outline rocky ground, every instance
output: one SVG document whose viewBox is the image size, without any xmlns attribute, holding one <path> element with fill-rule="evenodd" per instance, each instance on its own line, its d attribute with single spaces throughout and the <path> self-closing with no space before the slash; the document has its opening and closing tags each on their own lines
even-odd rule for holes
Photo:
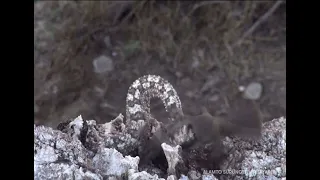
<svg viewBox="0 0 320 180">
<path fill-rule="evenodd" d="M 141 156 L 134 153 L 139 149 L 145 147 L 138 140 L 134 138 L 136 132 L 128 134 L 127 129 L 129 127 L 123 124 L 123 116 L 119 115 L 116 119 L 104 124 L 97 124 L 95 120 L 86 121 L 80 116 L 69 122 L 59 126 L 58 130 L 42 126 L 34 126 L 34 179 L 104 179 L 112 180 L 116 179 L 143 180 L 165 180 L 163 179 L 171 180 L 179 178 L 181 180 L 196 180 L 200 179 L 221 180 L 229 179 L 240 180 L 245 180 L 249 179 L 254 180 L 277 179 L 286 180 L 286 119 L 282 118 L 272 120 L 264 123 L 262 133 L 261 139 L 251 140 L 247 140 L 235 137 L 231 138 L 228 137 L 223 140 L 223 148 L 228 152 L 224 160 L 218 169 L 208 169 L 213 159 L 209 158 L 203 159 L 203 155 L 208 153 L 208 151 L 203 151 L 206 147 L 199 147 L 191 151 L 189 151 L 178 146 L 162 143 L 161 147 L 163 150 L 163 161 L 159 158 L 151 163 L 144 163 Z"/>
<path fill-rule="evenodd" d="M 237 94 L 241 85 L 246 86 L 252 82 L 262 83 L 263 91 L 257 102 L 265 122 L 286 115 L 286 4 L 273 1 L 200 1 L 125 1 L 36 1 L 34 5 L 34 65 L 35 69 L 34 74 L 35 123 L 56 126 L 59 122 L 75 118 L 81 114 L 84 119 L 94 119 L 101 123 L 112 120 L 120 113 L 125 113 L 125 99 L 128 88 L 133 81 L 144 74 L 157 74 L 168 80 L 174 86 L 180 97 L 185 113 L 192 114 L 198 113 L 199 107 L 204 104 L 213 115 L 223 115 L 230 106 L 236 106 Z M 157 118 L 165 111 L 160 101 L 154 100 L 152 104 L 152 112 Z"/>
</svg>

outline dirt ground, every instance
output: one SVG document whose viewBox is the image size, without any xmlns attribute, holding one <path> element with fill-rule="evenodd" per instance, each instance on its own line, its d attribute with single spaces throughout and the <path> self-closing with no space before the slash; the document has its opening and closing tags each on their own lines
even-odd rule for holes
<svg viewBox="0 0 320 180">
<path fill-rule="evenodd" d="M 251 82 L 260 82 L 263 86 L 263 93 L 257 103 L 265 121 L 278 117 L 286 115 L 286 6 L 285 2 L 276 7 L 276 1 L 126 1 L 37 1 L 34 5 L 35 9 L 34 14 L 34 75 L 35 123 L 54 127 L 60 122 L 74 118 L 81 114 L 84 119 L 94 119 L 100 122 L 106 122 L 125 112 L 125 99 L 128 88 L 135 79 L 146 74 L 154 74 L 159 75 L 171 82 L 179 94 L 185 113 L 196 114 L 201 106 L 205 105 L 213 115 L 221 115 L 231 106 L 235 105 L 239 86 L 246 85 Z M 104 72 L 96 72 L 93 63 L 95 59 L 103 55 L 109 58 L 108 69 Z M 159 101 L 155 99 L 152 103 L 152 113 L 158 116 L 165 110 Z"/>
</svg>

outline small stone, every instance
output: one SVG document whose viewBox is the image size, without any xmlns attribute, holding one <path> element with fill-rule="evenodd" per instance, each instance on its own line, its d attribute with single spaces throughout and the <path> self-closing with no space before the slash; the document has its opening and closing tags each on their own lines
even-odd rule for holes
<svg viewBox="0 0 320 180">
<path fill-rule="evenodd" d="M 178 78 L 181 78 L 183 76 L 182 72 L 177 71 L 176 73 L 175 73 Z"/>
<path fill-rule="evenodd" d="M 277 175 L 281 175 L 282 174 L 282 170 L 281 167 L 278 167 L 275 169 L 277 173 Z"/>
<path fill-rule="evenodd" d="M 208 174 L 206 175 L 202 175 L 202 180 L 219 180 L 212 174 Z"/>
<path fill-rule="evenodd" d="M 240 92 L 244 92 L 245 88 L 244 86 L 239 86 L 238 88 Z"/>
<path fill-rule="evenodd" d="M 59 90 L 60 89 L 56 86 L 53 86 L 52 91 L 53 94 L 57 94 Z"/>
<path fill-rule="evenodd" d="M 107 36 L 104 38 L 104 42 L 106 46 L 106 47 L 110 48 L 112 45 L 111 44 L 111 40 L 109 36 Z"/>
<path fill-rule="evenodd" d="M 186 87 L 191 87 L 193 83 L 191 79 L 189 78 L 185 78 L 181 79 L 181 86 Z"/>
<path fill-rule="evenodd" d="M 194 97 L 194 92 L 190 91 L 187 91 L 185 94 L 186 96 L 190 98 Z"/>
<path fill-rule="evenodd" d="M 195 50 L 191 53 L 193 53 L 193 58 L 192 56 L 193 61 L 192 62 L 191 67 L 194 69 L 198 68 L 200 64 L 200 61 L 203 59 L 204 55 L 204 51 L 199 49 L 200 50 Z"/>
<path fill-rule="evenodd" d="M 278 178 L 272 175 L 268 176 L 267 175 L 266 180 L 277 180 Z"/>
<path fill-rule="evenodd" d="M 114 67 L 112 59 L 103 55 L 101 56 L 100 56 L 93 61 L 94 71 L 97 73 L 101 73 L 108 72 L 112 71 Z"/>
<path fill-rule="evenodd" d="M 34 113 L 38 113 L 39 111 L 39 106 L 36 104 L 34 104 Z"/>
<path fill-rule="evenodd" d="M 173 147 L 165 143 L 162 143 L 161 146 L 162 148 L 168 163 L 168 174 L 173 175 L 171 174 L 175 174 L 175 167 L 178 162 L 181 161 L 181 158 L 179 153 L 181 148 L 179 145 Z"/>
<path fill-rule="evenodd" d="M 190 178 L 193 179 L 200 179 L 201 178 L 201 174 L 199 172 L 192 170 L 190 172 L 189 170 L 189 174 L 188 172 Z"/>
<path fill-rule="evenodd" d="M 218 100 L 219 98 L 219 96 L 218 95 L 214 95 L 210 97 L 209 100 L 210 101 L 212 101 L 213 102 Z"/>
<path fill-rule="evenodd" d="M 188 176 L 186 176 L 182 174 L 179 180 L 189 180 Z"/>
<path fill-rule="evenodd" d="M 260 98 L 262 93 L 262 85 L 260 83 L 252 82 L 254 83 L 250 83 L 244 91 L 244 98 L 254 100 L 256 100 Z"/>
<path fill-rule="evenodd" d="M 277 176 L 277 174 L 278 174 L 276 170 L 272 170 L 271 173 L 272 171 L 272 175 Z"/>
<path fill-rule="evenodd" d="M 93 89 L 95 93 L 96 96 L 99 97 L 103 97 L 105 93 L 105 90 L 102 88 L 97 86 L 96 85 Z"/>
<path fill-rule="evenodd" d="M 167 177 L 167 180 L 176 180 L 177 178 L 175 177 L 177 176 L 171 175 Z"/>
<path fill-rule="evenodd" d="M 118 178 L 114 176 L 110 176 L 112 177 L 108 177 L 108 180 L 118 180 Z"/>
<path fill-rule="evenodd" d="M 200 65 L 200 63 L 198 59 L 194 59 L 191 66 L 194 70 L 195 69 Z"/>
</svg>

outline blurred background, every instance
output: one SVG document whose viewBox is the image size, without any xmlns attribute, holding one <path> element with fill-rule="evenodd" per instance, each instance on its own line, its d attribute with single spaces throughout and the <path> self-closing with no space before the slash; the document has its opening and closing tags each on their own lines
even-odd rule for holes
<svg viewBox="0 0 320 180">
<path fill-rule="evenodd" d="M 58 123 L 75 118 L 81 114 L 84 119 L 93 119 L 101 123 L 109 121 L 125 111 L 125 100 L 127 91 L 132 82 L 142 75 L 149 74 L 160 75 L 171 83 L 179 94 L 185 114 L 198 114 L 200 106 L 206 106 L 210 113 L 217 116 L 225 114 L 230 106 L 242 106 L 237 100 L 244 97 L 255 100 L 264 121 L 286 115 L 286 1 L 170 1 L 140 0 L 138 1 L 34 1 L 34 123 L 55 127 Z M 163 104 L 155 98 L 152 102 L 152 113 L 159 117 L 164 111 Z M 243 96 L 239 96 L 240 90 L 245 92 Z"/>
</svg>

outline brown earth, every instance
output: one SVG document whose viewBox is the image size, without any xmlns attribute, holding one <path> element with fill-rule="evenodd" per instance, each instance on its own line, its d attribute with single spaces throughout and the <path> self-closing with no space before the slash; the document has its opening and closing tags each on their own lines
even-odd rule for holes
<svg viewBox="0 0 320 180">
<path fill-rule="evenodd" d="M 185 113 L 194 114 L 198 112 L 200 106 L 205 105 L 213 115 L 222 115 L 237 100 L 238 87 L 253 82 L 260 82 L 264 86 L 262 97 L 257 101 L 264 119 L 267 120 L 286 115 L 286 3 L 282 3 L 275 11 L 267 16 L 264 22 L 255 27 L 254 24 L 273 7 L 276 2 L 270 1 L 141 1 L 122 2 L 118 1 L 63 1 L 59 2 L 39 1 L 35 3 L 34 21 L 35 27 L 34 69 L 35 123 L 55 126 L 60 122 L 74 118 L 80 114 L 86 119 L 93 119 L 103 122 L 113 119 L 120 113 L 124 113 L 126 92 L 131 83 L 140 76 L 147 74 L 157 74 L 167 79 L 176 89 L 180 97 Z M 111 71 L 104 73 L 94 73 L 93 60 L 102 55 L 110 57 L 113 63 Z M 155 100 L 152 104 L 152 112 L 157 116 L 165 110 L 159 101 Z M 252 27 L 255 31 L 242 38 Z"/>
</svg>

